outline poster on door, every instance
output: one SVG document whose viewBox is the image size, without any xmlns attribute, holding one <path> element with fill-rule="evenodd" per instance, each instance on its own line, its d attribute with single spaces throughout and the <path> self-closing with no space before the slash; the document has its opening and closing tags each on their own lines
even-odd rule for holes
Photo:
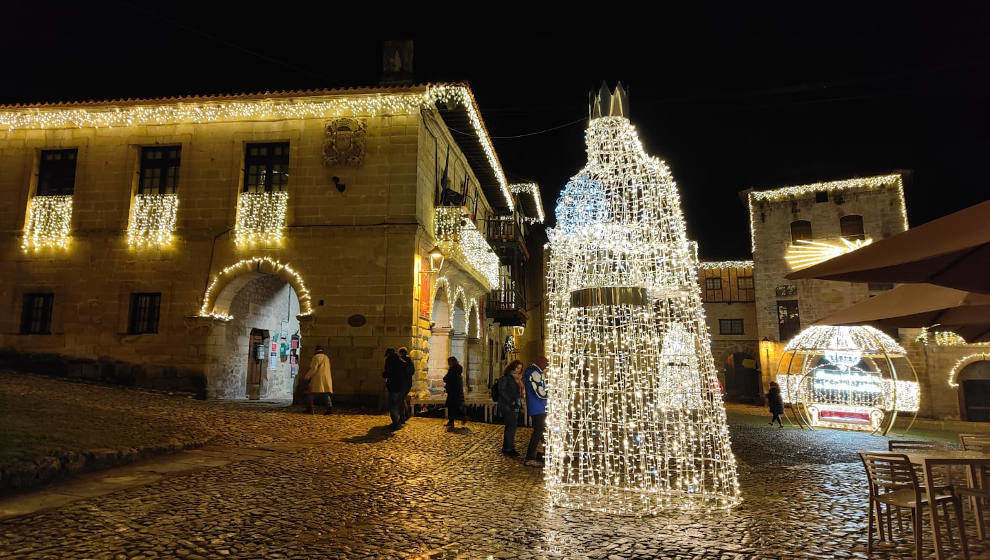
<svg viewBox="0 0 990 560">
<path fill-rule="evenodd" d="M 278 342 L 279 334 L 275 333 L 272 337 L 270 348 L 269 363 L 269 371 L 276 371 L 278 362 L 278 349 L 279 347 Z"/>
</svg>

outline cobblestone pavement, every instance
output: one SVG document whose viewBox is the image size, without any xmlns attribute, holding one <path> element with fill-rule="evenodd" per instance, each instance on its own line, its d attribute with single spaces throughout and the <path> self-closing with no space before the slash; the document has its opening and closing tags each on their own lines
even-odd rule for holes
<svg viewBox="0 0 990 560">
<path fill-rule="evenodd" d="M 77 399 L 99 399 L 122 413 L 183 420 L 192 430 L 216 433 L 211 445 L 253 448 L 270 452 L 222 465 L 174 473 L 149 483 L 0 522 L 0 558 L 60 559 L 65 558 L 134 559 L 177 558 L 598 558 L 865 558 L 866 484 L 854 450 L 885 447 L 884 438 L 833 431 L 776 430 L 733 421 L 733 445 L 740 460 L 744 503 L 727 514 L 674 513 L 647 519 L 621 518 L 571 511 L 546 511 L 540 472 L 499 454 L 501 427 L 472 423 L 456 433 L 444 432 L 438 419 L 416 418 L 394 435 L 383 428 L 386 416 L 353 414 L 310 416 L 296 410 L 219 404 L 117 389 L 30 378 L 37 390 L 59 395 L 69 407 Z M 875 558 L 911 558 L 911 536 L 903 535 L 900 547 L 873 554 Z M 971 538 L 973 558 L 989 557 L 986 547 Z M 27 378 L 4 376 L 3 383 L 22 383 Z M 520 429 L 520 448 L 530 432 Z"/>
</svg>

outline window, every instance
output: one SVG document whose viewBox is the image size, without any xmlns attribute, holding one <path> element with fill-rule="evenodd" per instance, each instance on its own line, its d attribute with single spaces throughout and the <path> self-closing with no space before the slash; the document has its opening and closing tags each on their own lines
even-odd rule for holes
<svg viewBox="0 0 990 560">
<path fill-rule="evenodd" d="M 76 165 L 77 149 L 42 150 L 39 164 L 38 179 L 36 194 L 40 196 L 61 195 L 72 195 L 74 191 L 74 184 Z"/>
<path fill-rule="evenodd" d="M 865 239 L 862 215 L 848 215 L 840 218 L 840 224 L 841 236 L 848 240 L 861 240 Z"/>
<path fill-rule="evenodd" d="M 721 335 L 740 335 L 744 334 L 743 319 L 719 319 L 719 329 Z"/>
<path fill-rule="evenodd" d="M 29 293 L 24 295 L 23 302 L 21 322 L 21 333 L 26 334 L 50 334 L 51 330 L 51 323 L 53 300 L 54 295 L 50 293 Z"/>
<path fill-rule="evenodd" d="M 284 190 L 288 180 L 289 148 L 289 142 L 280 143 L 255 143 L 246 145 L 245 161 L 244 192 L 267 192 Z"/>
<path fill-rule="evenodd" d="M 817 191 L 815 194 L 815 199 L 816 203 L 828 202 L 829 198 L 828 191 Z"/>
<path fill-rule="evenodd" d="M 784 342 L 788 341 L 800 331 L 800 320 L 797 300 L 785 300 L 783 301 L 777 300 L 778 320 L 778 325 L 780 341 Z"/>
<path fill-rule="evenodd" d="M 157 333 L 159 317 L 161 293 L 134 293 L 131 295 L 129 325 L 128 330 L 128 334 L 142 334 Z"/>
<path fill-rule="evenodd" d="M 812 236 L 811 221 L 799 220 L 791 223 L 790 227 L 791 231 L 791 236 L 792 242 L 796 242 L 800 240 L 811 240 Z"/>
<path fill-rule="evenodd" d="M 738 299 L 741 301 L 753 301 L 755 297 L 755 285 L 753 276 L 738 276 L 737 279 Z"/>
<path fill-rule="evenodd" d="M 139 187 L 138 194 L 168 194 L 177 192 L 181 147 L 177 146 L 171 147 L 142 147 L 141 153 Z"/>
<path fill-rule="evenodd" d="M 705 280 L 705 301 L 712 302 L 720 302 L 723 300 L 722 287 L 722 279 L 719 277 L 707 277 Z"/>
</svg>

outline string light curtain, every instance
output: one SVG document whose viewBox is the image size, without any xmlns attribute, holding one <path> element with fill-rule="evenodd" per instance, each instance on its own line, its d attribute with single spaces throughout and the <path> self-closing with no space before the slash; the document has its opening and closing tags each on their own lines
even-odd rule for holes
<svg viewBox="0 0 990 560">
<path fill-rule="evenodd" d="M 550 391 L 545 479 L 552 505 L 631 515 L 653 514 L 665 509 L 724 508 L 739 502 L 737 474 L 696 277 L 698 265 L 686 236 L 676 185 L 665 163 L 644 152 L 635 129 L 625 116 L 625 94 L 619 89 L 612 95 L 603 89 L 586 132 L 588 164 L 565 186 L 557 205 L 557 227 L 550 231 L 548 274 Z"/>
<path fill-rule="evenodd" d="M 34 196 L 30 199 L 28 215 L 25 225 L 21 248 L 25 252 L 47 248 L 65 249 L 69 247 L 73 201 L 73 195 L 52 195 L 48 196 Z"/>
</svg>

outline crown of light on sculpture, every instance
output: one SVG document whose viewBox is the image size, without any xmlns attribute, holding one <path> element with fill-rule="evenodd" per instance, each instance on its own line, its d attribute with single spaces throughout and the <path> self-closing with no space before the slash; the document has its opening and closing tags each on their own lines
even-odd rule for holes
<svg viewBox="0 0 990 560">
<path fill-rule="evenodd" d="M 653 514 L 665 509 L 723 508 L 739 502 L 736 462 L 731 450 L 724 406 L 717 381 L 698 285 L 694 255 L 687 238 L 676 185 L 665 163 L 645 153 L 627 116 L 628 102 L 621 86 L 613 93 L 604 88 L 592 105 L 591 118 L 586 134 L 588 164 L 565 186 L 557 205 L 557 227 L 549 231 L 549 371 L 550 388 L 545 479 L 552 505 L 631 515 Z"/>
</svg>

